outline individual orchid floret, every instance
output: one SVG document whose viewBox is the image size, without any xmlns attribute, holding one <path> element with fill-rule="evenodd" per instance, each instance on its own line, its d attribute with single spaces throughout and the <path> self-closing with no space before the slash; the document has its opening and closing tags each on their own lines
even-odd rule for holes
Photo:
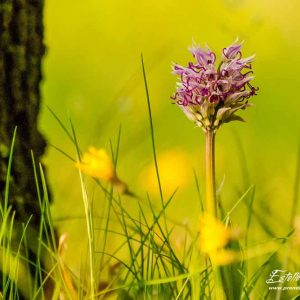
<svg viewBox="0 0 300 300">
<path fill-rule="evenodd" d="M 223 49 L 223 54 L 222 59 L 223 61 L 230 60 L 235 58 L 239 55 L 241 55 L 241 51 L 242 43 L 238 43 L 238 39 L 236 39 L 233 44 L 232 44 L 226 48 Z"/>
<path fill-rule="evenodd" d="M 194 62 L 189 62 L 187 67 L 176 64 L 173 67 L 173 74 L 180 76 L 176 91 L 172 98 L 177 105 L 182 109 L 189 119 L 193 121 L 205 131 L 215 131 L 224 123 L 235 120 L 244 121 L 241 117 L 235 114 L 237 111 L 245 108 L 251 105 L 247 100 L 252 96 L 256 95 L 257 88 L 253 87 L 250 83 L 254 79 L 252 68 L 253 56 L 243 59 L 241 50 L 242 44 L 236 40 L 233 44 L 223 49 L 221 60 L 217 66 L 216 61 L 216 55 L 207 47 L 204 49 L 195 44 L 189 49 L 196 61 Z"/>
</svg>

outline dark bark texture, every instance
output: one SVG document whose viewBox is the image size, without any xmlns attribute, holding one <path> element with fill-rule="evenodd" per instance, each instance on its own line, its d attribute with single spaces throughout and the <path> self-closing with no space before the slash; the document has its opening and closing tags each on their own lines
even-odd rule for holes
<svg viewBox="0 0 300 300">
<path fill-rule="evenodd" d="M 41 60 L 45 51 L 43 40 L 43 0 L 0 0 L 0 184 L 1 200 L 3 201 L 7 169 L 9 150 L 15 126 L 17 126 L 17 137 L 14 149 L 12 172 L 9 196 L 9 203 L 16 212 L 16 219 L 21 222 L 26 222 L 29 216 L 34 215 L 31 224 L 39 225 L 40 211 L 33 174 L 33 168 L 30 151 L 32 150 L 37 161 L 44 153 L 46 142 L 37 127 L 37 121 L 40 105 Z"/>
</svg>

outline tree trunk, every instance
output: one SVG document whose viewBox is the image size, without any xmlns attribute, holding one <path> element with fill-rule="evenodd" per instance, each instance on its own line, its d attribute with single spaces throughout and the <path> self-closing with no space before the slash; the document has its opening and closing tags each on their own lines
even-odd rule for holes
<svg viewBox="0 0 300 300">
<path fill-rule="evenodd" d="M 38 232 L 41 216 L 40 209 L 34 177 L 31 155 L 32 150 L 36 161 L 39 161 L 45 150 L 46 143 L 37 126 L 38 117 L 40 106 L 40 83 L 42 78 L 41 69 L 41 61 L 45 51 L 43 40 L 43 0 L 0 0 L 0 198 L 3 204 L 4 198 L 7 172 L 8 168 L 9 152 L 14 130 L 17 125 L 17 135 L 14 148 L 9 191 L 8 203 L 15 212 L 15 219 L 17 224 L 26 223 L 31 215 L 30 226 L 31 232 Z M 37 262 L 36 251 L 31 249 L 30 258 L 33 262 Z M 31 235 L 31 238 L 37 241 L 37 237 Z"/>
<path fill-rule="evenodd" d="M 43 43 L 43 0 L 0 0 L 0 116 L 0 189 L 3 197 L 7 168 L 9 149 L 15 126 L 17 126 L 17 138 L 15 144 L 9 198 L 10 203 L 15 211 L 17 220 L 27 222 L 29 215 L 33 214 L 33 224 L 39 224 L 40 210 L 36 195 L 36 189 L 32 171 L 33 167 L 30 153 L 32 149 L 37 161 L 44 152 L 46 143 L 37 127 L 37 122 L 40 104 L 41 60 L 45 51 L 45 47 Z"/>
</svg>

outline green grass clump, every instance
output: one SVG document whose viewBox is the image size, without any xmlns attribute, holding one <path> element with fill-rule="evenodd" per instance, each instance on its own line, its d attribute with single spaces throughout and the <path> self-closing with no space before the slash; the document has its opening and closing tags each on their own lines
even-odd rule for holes
<svg viewBox="0 0 300 300">
<path fill-rule="evenodd" d="M 4 199 L 0 207 L 1 216 L 0 233 L 1 252 L 0 265 L 2 276 L 1 299 L 174 299 L 216 299 L 216 288 L 221 288 L 224 298 L 232 300 L 263 299 L 297 299 L 297 291 L 287 290 L 270 290 L 265 281 L 272 270 L 280 269 L 296 272 L 299 264 L 292 241 L 296 233 L 292 221 L 296 217 L 293 211 L 291 218 L 291 223 L 286 229 L 286 235 L 277 238 L 264 217 L 255 204 L 256 186 L 248 185 L 229 211 L 221 207 L 223 221 L 231 229 L 237 208 L 244 205 L 247 211 L 247 218 L 237 226 L 245 231 L 242 238 L 230 242 L 226 249 L 239 253 L 239 259 L 230 264 L 219 267 L 219 276 L 217 281 L 214 268 L 208 256 L 200 252 L 198 244 L 198 231 L 183 222 L 175 221 L 168 213 L 168 208 L 176 196 L 176 190 L 169 196 L 165 195 L 161 184 L 150 101 L 145 69 L 142 62 L 150 125 L 150 135 L 160 201 L 158 207 L 148 193 L 143 196 L 138 196 L 133 193 L 122 194 L 115 190 L 113 185 L 94 179 L 93 189 L 100 189 L 104 200 L 100 207 L 101 217 L 96 215 L 94 198 L 90 194 L 86 177 L 79 169 L 80 186 L 84 208 L 84 215 L 88 244 L 86 257 L 82 258 L 82 268 L 78 274 L 69 268 L 64 257 L 64 247 L 67 243 L 65 234 L 59 234 L 59 229 L 54 226 L 44 172 L 42 166 L 36 163 L 32 153 L 33 173 L 32 179 L 36 184 L 36 198 L 39 203 L 41 215 L 38 228 L 32 226 L 30 214 L 25 224 L 20 224 L 16 221 L 15 213 L 9 205 L 9 191 L 10 173 L 13 162 L 13 147 L 17 132 L 14 132 L 9 159 Z M 49 109 L 74 146 L 76 159 L 57 147 L 55 148 L 73 162 L 81 160 L 82 153 L 73 123 L 70 120 L 70 131 L 50 108 Z M 115 144 L 110 140 L 112 162 L 117 170 L 121 135 L 121 126 Z M 254 232 L 251 225 L 255 222 L 267 238 L 255 245 L 252 236 Z M 294 190 L 295 194 L 293 206 L 294 211 L 298 205 L 299 175 L 300 165 L 298 161 Z M 195 176 L 195 188 L 198 192 L 200 203 L 199 217 L 202 213 L 203 205 L 196 171 Z M 174 245 L 174 240 L 179 231 L 185 237 L 179 248 Z M 117 240 L 117 244 L 112 252 L 110 244 L 110 240 Z M 221 189 L 217 195 L 220 201 Z M 131 201 L 132 205 L 128 207 L 127 202 Z"/>
</svg>

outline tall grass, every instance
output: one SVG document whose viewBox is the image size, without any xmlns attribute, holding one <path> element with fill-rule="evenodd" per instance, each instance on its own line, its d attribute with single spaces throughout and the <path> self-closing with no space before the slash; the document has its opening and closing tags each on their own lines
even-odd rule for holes
<svg viewBox="0 0 300 300">
<path fill-rule="evenodd" d="M 144 63 L 142 59 L 142 75 L 144 79 L 150 127 L 150 138 L 160 198 L 159 208 L 148 193 L 139 197 L 131 195 L 137 213 L 133 214 L 126 204 L 129 196 L 118 193 L 113 187 L 94 178 L 94 184 L 103 193 L 103 198 L 101 218 L 95 215 L 93 199 L 90 195 L 85 175 L 79 170 L 79 183 L 78 190 L 81 190 L 87 239 L 87 261 L 83 260 L 81 273 L 75 273 L 67 265 L 63 257 L 63 247 L 67 243 L 64 235 L 59 236 L 59 228 L 55 228 L 43 169 L 36 161 L 32 153 L 32 178 L 36 185 L 36 198 L 40 206 L 41 217 L 38 230 L 32 227 L 30 215 L 26 224 L 18 224 L 14 212 L 9 204 L 9 185 L 13 160 L 13 149 L 17 132 L 15 129 L 10 152 L 4 198 L 0 208 L 1 215 L 0 240 L 2 253 L 0 263 L 2 278 L 1 295 L 3 299 L 174 299 L 216 299 L 216 284 L 213 267 L 209 258 L 199 251 L 197 230 L 192 230 L 182 223 L 176 223 L 168 214 L 168 208 L 176 196 L 176 189 L 170 197 L 165 197 L 159 174 L 159 162 L 156 154 L 155 129 L 152 117 L 150 95 Z M 297 291 L 272 291 L 265 282 L 272 270 L 285 268 L 294 273 L 299 267 L 299 261 L 281 254 L 289 244 L 289 253 L 293 256 L 294 247 L 291 242 L 295 233 L 292 223 L 298 203 L 300 165 L 298 161 L 295 178 L 293 210 L 290 227 L 286 228 L 286 236 L 276 237 L 261 212 L 255 204 L 256 188 L 247 181 L 243 186 L 245 190 L 228 211 L 222 208 L 222 217 L 226 226 L 233 226 L 233 216 L 238 208 L 245 206 L 247 211 L 247 219 L 237 225 L 244 231 L 244 238 L 230 243 L 228 248 L 240 253 L 239 260 L 231 264 L 220 267 L 219 281 L 226 298 L 231 300 L 262 299 L 296 299 Z M 70 120 L 70 126 L 65 125 L 50 107 L 50 112 L 73 144 L 76 158 L 55 146 L 55 148 L 73 162 L 80 160 L 82 153 L 75 127 Z M 112 162 L 117 170 L 121 135 L 121 126 L 115 142 L 110 141 Z M 268 238 L 254 246 L 252 224 L 255 222 Z M 175 247 L 173 241 L 175 233 L 179 228 L 184 234 L 185 238 L 180 250 Z M 203 204 L 199 186 L 199 179 L 194 171 L 195 187 L 199 197 L 199 216 L 203 211 Z M 109 240 L 117 237 L 118 244 L 112 252 L 108 247 Z M 32 251 L 37 259 L 32 261 Z"/>
</svg>

